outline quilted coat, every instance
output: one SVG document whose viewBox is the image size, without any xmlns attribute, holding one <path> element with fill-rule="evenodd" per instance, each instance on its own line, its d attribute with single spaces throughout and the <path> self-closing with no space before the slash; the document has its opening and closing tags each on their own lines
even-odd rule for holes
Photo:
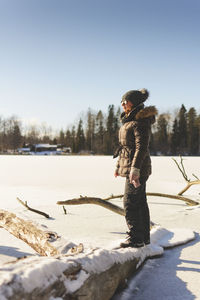
<svg viewBox="0 0 200 300">
<path fill-rule="evenodd" d="M 119 146 L 114 155 L 114 157 L 119 156 L 116 167 L 116 171 L 119 176 L 126 177 L 129 175 L 131 168 L 137 168 L 140 172 L 140 176 L 148 178 L 151 173 L 151 162 L 149 150 L 149 144 L 151 133 L 151 126 L 155 121 L 155 117 L 157 113 L 157 109 L 153 106 L 144 107 L 143 103 L 135 109 L 130 112 L 129 115 L 122 113 L 121 120 L 123 124 L 119 131 Z"/>
</svg>

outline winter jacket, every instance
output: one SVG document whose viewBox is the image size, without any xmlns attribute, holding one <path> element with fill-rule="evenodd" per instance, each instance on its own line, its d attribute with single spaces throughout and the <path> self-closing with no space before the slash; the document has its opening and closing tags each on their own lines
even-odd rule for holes
<svg viewBox="0 0 200 300">
<path fill-rule="evenodd" d="M 151 162 L 149 150 L 149 143 L 151 132 L 151 126 L 155 121 L 155 116 L 157 113 L 157 109 L 153 106 L 145 107 L 144 108 L 144 104 L 140 105 L 130 112 L 128 116 L 123 112 L 121 116 L 121 120 L 123 124 L 119 131 L 119 147 L 114 156 L 115 157 L 119 155 L 116 168 L 117 175 L 124 177 L 128 177 L 130 170 L 136 169 L 135 170 L 139 171 L 141 177 L 148 177 L 151 173 Z"/>
</svg>

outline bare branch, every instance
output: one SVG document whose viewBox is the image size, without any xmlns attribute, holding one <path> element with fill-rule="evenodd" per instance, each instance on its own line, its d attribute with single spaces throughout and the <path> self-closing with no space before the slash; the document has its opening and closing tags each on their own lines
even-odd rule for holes
<svg viewBox="0 0 200 300">
<path fill-rule="evenodd" d="M 65 216 L 67 214 L 67 210 L 66 210 L 64 205 L 63 206 L 62 205 L 63 209 Z"/>
<path fill-rule="evenodd" d="M 60 205 L 72 205 L 89 204 L 94 204 L 99 205 L 112 211 L 119 214 L 124 216 L 124 209 L 121 208 L 115 205 L 100 198 L 90 197 L 80 197 L 82 198 L 73 199 L 62 201 L 58 201 L 57 204 Z"/>
<path fill-rule="evenodd" d="M 194 174 L 192 174 L 193 176 L 194 177 L 198 180 L 200 181 L 200 179 Z"/>
<path fill-rule="evenodd" d="M 112 194 L 111 196 L 103 199 L 102 200 L 106 201 L 118 198 L 123 198 L 124 195 L 123 194 L 119 195 L 114 195 Z"/>
<path fill-rule="evenodd" d="M 186 172 L 185 171 L 184 165 L 183 164 L 183 160 L 182 156 L 180 156 L 181 160 L 180 164 L 181 162 L 181 168 L 182 166 L 183 173 L 187 181 L 189 182 L 190 180 L 187 176 Z"/>
<path fill-rule="evenodd" d="M 200 184 L 200 180 L 199 179 L 196 175 L 192 174 L 196 179 L 197 180 L 192 181 L 189 179 L 185 171 L 185 169 L 183 163 L 183 159 L 184 158 L 180 157 L 181 159 L 181 163 L 180 161 L 181 167 L 180 166 L 174 158 L 172 158 L 176 164 L 178 168 L 182 174 L 184 178 L 187 182 L 187 184 L 185 188 L 177 194 L 180 195 L 181 195 L 186 191 L 193 185 L 198 184 Z"/>
<path fill-rule="evenodd" d="M 49 218 L 49 215 L 45 213 L 35 209 L 29 207 L 26 200 L 25 204 L 21 199 L 20 200 L 17 196 L 17 200 L 24 206 L 29 210 L 38 214 L 45 216 L 47 218 Z"/>
<path fill-rule="evenodd" d="M 185 169 L 184 169 L 182 157 L 181 158 L 181 168 L 177 161 L 173 158 L 172 158 L 176 164 L 178 168 L 182 174 L 184 178 L 187 182 L 190 182 L 190 179 L 188 178 L 186 172 L 185 174 Z"/>
<path fill-rule="evenodd" d="M 159 193 L 153 193 L 149 192 L 148 191 L 147 196 L 153 196 L 164 197 L 174 199 L 181 200 L 187 203 L 188 205 L 193 206 L 197 205 L 200 203 L 198 202 L 197 202 L 188 198 L 178 195 L 174 195 Z"/>
<path fill-rule="evenodd" d="M 186 191 L 193 185 L 200 184 L 200 180 L 198 180 L 194 181 L 188 182 L 187 186 L 181 191 L 177 194 L 180 195 L 181 195 Z"/>
</svg>

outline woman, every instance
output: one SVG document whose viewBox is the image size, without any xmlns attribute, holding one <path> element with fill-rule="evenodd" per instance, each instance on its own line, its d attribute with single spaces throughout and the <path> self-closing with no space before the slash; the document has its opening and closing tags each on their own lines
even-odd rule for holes
<svg viewBox="0 0 200 300">
<path fill-rule="evenodd" d="M 119 245 L 122 247 L 141 247 L 150 243 L 150 223 L 149 210 L 146 197 L 146 182 L 151 172 L 151 161 L 149 151 L 149 143 L 151 132 L 151 126 L 155 121 L 155 116 L 158 112 L 154 106 L 144 107 L 144 103 L 147 99 L 150 93 L 145 89 L 140 90 L 132 90 L 123 95 L 121 104 L 124 111 L 121 116 L 122 126 L 119 131 L 119 141 L 120 145 L 117 151 L 114 155 L 115 158 L 119 155 L 115 173 L 115 177 L 119 176 L 126 177 L 124 200 L 125 217 L 129 230 L 127 240 Z"/>
</svg>

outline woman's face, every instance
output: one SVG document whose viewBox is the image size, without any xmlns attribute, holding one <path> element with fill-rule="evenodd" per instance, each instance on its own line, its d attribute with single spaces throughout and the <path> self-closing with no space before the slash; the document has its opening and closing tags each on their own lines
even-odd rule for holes
<svg viewBox="0 0 200 300">
<path fill-rule="evenodd" d="M 129 100 L 125 100 L 121 102 L 122 107 L 125 113 L 129 113 L 133 108 L 133 106 L 132 102 L 129 101 Z"/>
</svg>

